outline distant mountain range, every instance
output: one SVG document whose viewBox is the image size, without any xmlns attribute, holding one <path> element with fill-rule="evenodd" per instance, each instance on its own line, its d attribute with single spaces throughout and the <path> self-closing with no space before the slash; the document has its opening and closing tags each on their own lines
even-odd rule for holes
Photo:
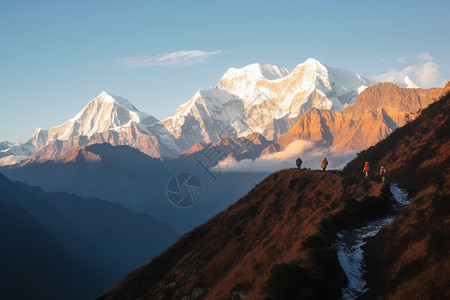
<svg viewBox="0 0 450 300">
<path fill-rule="evenodd" d="M 363 94 L 368 87 L 374 86 L 374 82 L 350 71 L 328 67 L 313 59 L 309 59 L 292 70 L 271 65 L 252 64 L 239 69 L 230 68 L 223 76 L 215 87 L 199 91 L 187 102 L 179 107 L 173 116 L 160 121 L 138 110 L 126 99 L 103 92 L 91 101 L 75 116 L 63 124 L 47 130 L 38 128 L 27 143 L 14 145 L 4 141 L 0 146 L 0 165 L 13 164 L 35 153 L 33 160 L 38 161 L 54 159 L 75 148 L 95 143 L 109 143 L 113 145 L 129 145 L 153 157 L 176 157 L 199 143 L 214 144 L 227 137 L 238 138 L 256 133 L 273 143 L 260 153 L 269 153 L 285 148 L 289 142 L 298 138 L 321 142 L 336 153 L 352 150 L 362 150 L 380 140 L 396 128 L 404 124 L 404 114 L 414 112 L 425 107 L 440 93 L 438 89 L 423 90 L 416 87 L 408 77 L 400 84 L 401 90 L 388 85 L 382 85 Z M 363 93 L 362 100 L 356 100 Z"/>
<path fill-rule="evenodd" d="M 215 87 L 199 91 L 186 103 L 180 106 L 173 116 L 161 121 L 137 110 L 128 100 L 103 92 L 91 101 L 76 115 L 65 123 L 47 130 L 37 129 L 28 142 L 23 145 L 24 151 L 15 151 L 10 147 L 2 149 L 2 157 L 10 156 L 9 162 L 13 161 L 14 156 L 21 158 L 31 152 L 42 151 L 38 155 L 40 159 L 56 158 L 76 147 L 84 146 L 93 142 L 107 142 L 114 145 L 129 145 L 153 157 L 175 157 L 199 142 L 214 143 L 225 137 L 243 137 L 252 133 L 259 133 L 271 141 L 286 132 L 302 114 L 312 107 L 322 109 L 339 110 L 354 103 L 358 94 L 374 82 L 350 71 L 327 67 L 313 59 L 309 59 L 292 70 L 269 65 L 252 64 L 241 69 L 229 69 Z"/>
</svg>

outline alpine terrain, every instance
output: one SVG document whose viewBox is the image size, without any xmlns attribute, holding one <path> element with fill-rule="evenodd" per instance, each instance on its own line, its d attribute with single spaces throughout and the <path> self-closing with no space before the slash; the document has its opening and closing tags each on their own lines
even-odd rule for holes
<svg viewBox="0 0 450 300">
<path fill-rule="evenodd" d="M 382 298 L 409 299 L 413 298 L 446 299 L 450 297 L 449 284 L 450 262 L 449 200 L 450 106 L 449 83 L 444 96 L 421 112 L 417 118 L 396 130 L 385 139 L 361 153 L 341 171 L 284 170 L 270 175 L 237 202 L 205 223 L 181 237 L 174 245 L 145 265 L 128 275 L 115 287 L 98 298 L 103 299 L 261 299 L 330 299 L 340 297 L 342 288 L 346 286 L 348 281 L 338 260 L 335 242 L 338 230 L 358 227 L 373 219 L 389 213 L 393 206 L 391 184 L 399 185 L 407 191 L 410 202 L 399 211 L 392 224 L 367 241 L 364 251 L 367 262 L 368 291 L 361 297 L 371 299 Z M 382 164 L 389 170 L 388 183 L 382 184 L 377 173 Z M 372 168 L 369 179 L 364 178 L 361 171 L 365 161 L 369 161 Z"/>
</svg>

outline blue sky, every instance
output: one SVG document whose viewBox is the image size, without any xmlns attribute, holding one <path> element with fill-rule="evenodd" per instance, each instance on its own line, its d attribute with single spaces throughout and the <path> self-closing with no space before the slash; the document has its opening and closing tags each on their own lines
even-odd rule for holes
<svg viewBox="0 0 450 300">
<path fill-rule="evenodd" d="M 293 68 L 311 56 L 329 66 L 351 70 L 364 76 L 382 81 L 408 74 L 421 87 L 441 86 L 450 78 L 449 35 L 450 1 L 443 1 L 246 1 L 41 1 L 1 0 L 0 5 L 0 141 L 26 141 L 38 127 L 47 129 L 64 122 L 79 112 L 86 103 L 103 91 L 129 99 L 138 109 L 162 119 L 174 113 L 178 106 L 190 99 L 198 89 L 214 86 L 229 67 L 240 67 L 256 62 Z"/>
</svg>

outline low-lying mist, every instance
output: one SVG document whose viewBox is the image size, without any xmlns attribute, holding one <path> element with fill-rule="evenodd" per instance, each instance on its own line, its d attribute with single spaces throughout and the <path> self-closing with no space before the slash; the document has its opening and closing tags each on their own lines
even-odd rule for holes
<svg viewBox="0 0 450 300">
<path fill-rule="evenodd" d="M 291 143 L 285 150 L 262 156 L 253 160 L 249 159 L 246 159 L 238 161 L 233 158 L 228 157 L 221 161 L 214 167 L 213 171 L 232 172 L 274 172 L 283 169 L 296 167 L 295 161 L 298 156 L 303 160 L 302 168 L 321 169 L 321 163 L 323 158 L 327 158 L 329 164 L 327 169 L 341 169 L 351 160 L 356 157 L 356 151 L 352 151 L 338 154 L 331 153 L 329 148 L 318 146 L 314 142 L 302 140 L 298 140 Z"/>
</svg>

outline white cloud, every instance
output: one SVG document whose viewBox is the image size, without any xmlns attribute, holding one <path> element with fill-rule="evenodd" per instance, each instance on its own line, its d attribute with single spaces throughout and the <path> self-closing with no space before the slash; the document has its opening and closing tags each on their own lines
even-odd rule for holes
<svg viewBox="0 0 450 300">
<path fill-rule="evenodd" d="M 329 169 L 340 169 L 352 159 L 356 156 L 356 152 L 349 152 L 341 154 L 330 154 L 329 148 L 317 148 L 315 144 L 310 141 L 298 140 L 293 142 L 283 151 L 278 152 L 263 156 L 254 160 L 248 159 L 237 161 L 235 159 L 228 157 L 219 163 L 214 169 L 215 171 L 230 172 L 274 172 L 283 169 L 295 167 L 295 161 L 296 157 L 301 157 L 303 161 L 302 168 L 320 169 L 322 159 L 326 156 L 329 163 Z"/>
<path fill-rule="evenodd" d="M 128 67 L 137 68 L 151 67 L 158 66 L 173 66 L 177 65 L 188 66 L 197 63 L 201 63 L 207 61 L 211 56 L 216 55 L 222 52 L 219 50 L 214 51 L 192 50 L 186 51 L 179 51 L 157 55 L 156 57 L 141 56 L 131 57 L 124 58 L 116 60 L 116 63 L 119 63 Z"/>
<path fill-rule="evenodd" d="M 444 80 L 440 78 L 440 74 L 439 67 L 432 59 L 433 59 L 431 55 L 425 52 L 421 53 L 417 56 L 418 61 L 417 64 L 408 66 L 401 70 L 395 69 L 390 70 L 387 72 L 377 76 L 373 77 L 374 80 L 384 82 L 391 82 L 400 85 L 404 84 L 404 80 L 406 76 L 410 78 L 414 83 L 420 87 L 425 88 L 440 86 Z M 400 57 L 399 60 L 400 63 Z"/>
<path fill-rule="evenodd" d="M 419 60 L 425 61 L 429 61 L 433 60 L 433 58 L 429 53 L 425 52 L 421 53 L 417 56 L 418 61 Z"/>
</svg>

